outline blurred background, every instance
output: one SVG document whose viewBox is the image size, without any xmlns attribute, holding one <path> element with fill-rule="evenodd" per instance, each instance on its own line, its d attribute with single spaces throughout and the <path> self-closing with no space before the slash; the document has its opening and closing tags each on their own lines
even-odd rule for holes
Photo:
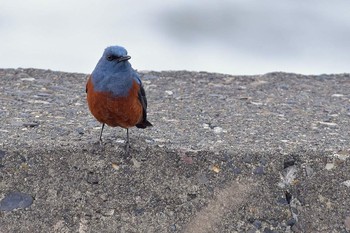
<svg viewBox="0 0 350 233">
<path fill-rule="evenodd" d="M 129 51 L 133 67 L 139 70 L 181 70 L 204 71 L 233 74 L 261 74 L 274 71 L 283 71 L 307 74 L 338 73 L 350 72 L 350 1 L 346 0 L 263 0 L 191 0 L 173 0 L 163 1 L 159 0 L 137 1 L 106 0 L 102 1 L 92 0 L 29 0 L 25 1 L 13 0 L 0 0 L 0 68 L 30 67 L 73 72 L 91 73 L 106 46 L 113 45 L 122 45 Z"/>
</svg>

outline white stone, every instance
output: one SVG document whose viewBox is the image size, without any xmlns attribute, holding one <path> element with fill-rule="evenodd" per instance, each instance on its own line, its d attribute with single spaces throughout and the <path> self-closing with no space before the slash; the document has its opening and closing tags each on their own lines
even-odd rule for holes
<svg viewBox="0 0 350 233">
<path fill-rule="evenodd" d="M 342 184 L 348 187 L 350 187 L 350 180 L 345 180 L 347 181 L 342 182 Z"/>
<path fill-rule="evenodd" d="M 35 78 L 21 78 L 22 81 L 35 81 Z"/>
<path fill-rule="evenodd" d="M 221 127 L 214 127 L 213 131 L 214 129 L 214 133 L 218 134 L 224 131 L 223 130 Z"/>
<path fill-rule="evenodd" d="M 332 97 L 343 97 L 345 95 L 341 94 L 332 94 Z"/>
<path fill-rule="evenodd" d="M 330 170 L 334 168 L 334 164 L 332 163 L 327 163 L 325 167 L 326 170 Z"/>
</svg>

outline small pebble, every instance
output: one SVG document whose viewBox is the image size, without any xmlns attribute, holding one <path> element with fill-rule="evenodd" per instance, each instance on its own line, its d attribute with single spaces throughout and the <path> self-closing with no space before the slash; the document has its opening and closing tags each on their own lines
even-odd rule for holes
<svg viewBox="0 0 350 233">
<path fill-rule="evenodd" d="M 253 229 L 250 229 L 246 232 L 249 233 L 256 233 L 257 232 L 256 229 L 252 228 Z"/>
<path fill-rule="evenodd" d="M 85 134 L 84 133 L 84 129 L 80 127 L 76 129 L 77 133 L 81 135 Z"/>
<path fill-rule="evenodd" d="M 260 166 L 258 167 L 257 167 L 253 170 L 253 174 L 259 175 L 263 175 L 264 173 L 264 167 Z"/>
<path fill-rule="evenodd" d="M 337 126 L 337 124 L 336 123 L 328 122 L 323 122 L 319 121 L 318 123 L 322 125 L 331 126 Z"/>
<path fill-rule="evenodd" d="M 265 227 L 263 233 L 274 233 L 274 231 L 266 227 L 266 229 Z"/>
<path fill-rule="evenodd" d="M 343 97 L 345 95 L 341 94 L 332 94 L 331 97 Z"/>
<path fill-rule="evenodd" d="M 296 222 L 297 221 L 293 218 L 291 219 L 289 219 L 286 223 L 287 225 L 292 227 Z"/>
<path fill-rule="evenodd" d="M 344 223 L 346 230 L 350 231 L 350 216 L 347 216 L 344 221 Z"/>
<path fill-rule="evenodd" d="M 253 226 L 257 229 L 260 229 L 262 225 L 261 221 L 257 220 L 254 220 L 253 224 L 252 222 Z"/>
<path fill-rule="evenodd" d="M 0 159 L 4 158 L 6 154 L 6 152 L 2 150 L 0 150 Z"/>
<path fill-rule="evenodd" d="M 155 140 L 151 139 L 145 139 L 145 142 L 149 144 L 154 144 Z"/>
<path fill-rule="evenodd" d="M 188 193 L 187 196 L 187 200 L 189 201 L 195 199 L 197 196 L 197 194 L 193 193 Z"/>
<path fill-rule="evenodd" d="M 102 215 L 105 216 L 112 216 L 114 214 L 115 210 L 113 209 L 103 209 L 101 212 Z"/>
<path fill-rule="evenodd" d="M 96 173 L 92 172 L 88 172 L 87 177 L 87 182 L 90 184 L 98 184 L 99 182 L 98 175 Z"/>
<path fill-rule="evenodd" d="M 170 230 L 171 232 L 175 232 L 177 229 L 175 224 L 171 224 L 173 225 L 170 225 Z"/>
<path fill-rule="evenodd" d="M 288 158 L 290 159 L 286 159 L 284 162 L 284 169 L 286 169 L 288 167 L 295 165 L 295 159 L 293 158 Z"/>
<path fill-rule="evenodd" d="M 277 204 L 282 205 L 288 205 L 288 201 L 285 199 L 287 198 L 281 197 L 277 199 Z"/>
<path fill-rule="evenodd" d="M 120 166 L 118 164 L 114 163 L 112 163 L 112 168 L 116 170 L 119 170 L 120 168 Z"/>
<path fill-rule="evenodd" d="M 211 170 L 215 172 L 215 173 L 219 173 L 220 171 L 220 167 L 217 165 L 213 165 L 211 168 Z"/>
<path fill-rule="evenodd" d="M 22 78 L 19 80 L 24 81 L 35 81 L 35 78 Z"/>
<path fill-rule="evenodd" d="M 192 157 L 186 155 L 182 155 L 181 157 L 181 161 L 182 161 L 186 164 L 193 164 L 193 160 Z"/>
<path fill-rule="evenodd" d="M 264 104 L 261 102 L 257 102 L 251 101 L 250 103 L 254 105 L 260 106 Z"/>
<path fill-rule="evenodd" d="M 202 184 L 207 184 L 208 183 L 208 179 L 205 174 L 202 174 L 197 177 L 199 178 L 197 178 L 199 183 Z"/>
<path fill-rule="evenodd" d="M 305 170 L 308 177 L 309 175 L 309 177 L 313 175 L 314 173 L 314 171 L 308 164 L 305 168 Z"/>
<path fill-rule="evenodd" d="M 288 90 L 289 89 L 289 85 L 285 84 L 281 84 L 279 87 L 284 90 Z"/>
<path fill-rule="evenodd" d="M 332 156 L 337 158 L 342 161 L 346 161 L 350 156 L 349 156 L 348 152 L 341 152 L 339 153 L 333 154 Z"/>
<path fill-rule="evenodd" d="M 347 180 L 341 183 L 347 187 L 350 187 L 350 180 Z"/>
<path fill-rule="evenodd" d="M 223 130 L 221 127 L 216 126 L 216 128 L 215 126 L 213 130 L 214 132 L 214 133 L 218 134 L 224 131 Z"/>
<path fill-rule="evenodd" d="M 52 95 L 48 93 L 42 93 L 44 92 L 40 93 L 37 93 L 36 96 L 41 97 L 48 97 Z"/>
<path fill-rule="evenodd" d="M 3 211 L 11 211 L 15 209 L 22 209 L 30 206 L 33 202 L 33 198 L 29 195 L 25 193 L 17 192 L 9 192 L 0 202 L 0 210 Z"/>
<path fill-rule="evenodd" d="M 241 172 L 241 170 L 238 166 L 237 168 L 231 160 L 229 163 L 228 161 L 228 166 L 229 170 L 230 170 L 235 174 L 240 174 Z"/>
<path fill-rule="evenodd" d="M 134 209 L 134 213 L 136 216 L 140 216 L 143 215 L 145 210 L 143 209 L 145 208 L 136 208 Z"/>
<path fill-rule="evenodd" d="M 262 165 L 266 165 L 267 164 L 267 160 L 263 158 L 260 160 L 260 164 Z"/>
<path fill-rule="evenodd" d="M 325 167 L 326 170 L 330 170 L 334 168 L 334 163 L 327 163 Z"/>
<path fill-rule="evenodd" d="M 131 159 L 133 163 L 133 165 L 135 168 L 139 168 L 141 165 L 141 163 L 134 158 Z"/>
<path fill-rule="evenodd" d="M 249 155 L 248 155 L 243 158 L 243 162 L 250 164 L 252 163 L 252 157 Z"/>
<path fill-rule="evenodd" d="M 31 128 L 39 126 L 39 123 L 35 122 L 30 122 L 32 123 L 23 123 L 23 126 L 26 127 L 30 127 Z"/>
<path fill-rule="evenodd" d="M 241 174 L 241 172 L 242 172 L 240 168 L 236 167 L 235 167 L 232 169 L 233 173 L 239 175 L 237 174 Z"/>
<path fill-rule="evenodd" d="M 118 139 L 117 138 L 116 143 L 119 143 L 124 144 L 125 142 L 125 140 L 123 139 Z"/>
</svg>

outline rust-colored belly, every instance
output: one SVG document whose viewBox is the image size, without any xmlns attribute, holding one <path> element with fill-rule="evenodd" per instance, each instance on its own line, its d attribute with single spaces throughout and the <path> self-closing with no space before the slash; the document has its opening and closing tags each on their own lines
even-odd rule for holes
<svg viewBox="0 0 350 233">
<path fill-rule="evenodd" d="M 114 127 L 119 126 L 125 128 L 129 128 L 134 126 L 140 122 L 142 118 L 142 106 L 138 98 L 139 85 L 134 81 L 129 93 L 127 97 L 113 97 L 111 93 L 99 92 L 95 92 L 94 89 L 93 84 L 90 77 L 87 83 L 87 100 L 89 108 L 92 114 L 99 122 L 104 123 L 110 126 Z"/>
</svg>

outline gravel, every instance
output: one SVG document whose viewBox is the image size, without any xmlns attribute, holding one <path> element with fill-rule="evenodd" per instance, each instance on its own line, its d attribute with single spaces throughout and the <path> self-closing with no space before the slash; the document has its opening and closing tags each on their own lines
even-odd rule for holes
<svg viewBox="0 0 350 233">
<path fill-rule="evenodd" d="M 97 142 L 101 125 L 92 117 L 87 108 L 85 89 L 87 74 L 68 73 L 34 69 L 0 69 L 0 223 L 2 232 L 102 232 L 152 232 L 345 232 L 350 229 L 349 149 L 350 117 L 350 74 L 342 74 L 309 76 L 278 72 L 254 76 L 238 76 L 201 72 L 174 71 L 158 72 L 140 72 L 147 93 L 149 105 L 149 119 L 155 126 L 145 130 L 133 128 L 130 132 L 131 143 L 130 158 L 125 157 L 125 129 L 105 127 L 102 143 Z"/>
</svg>

